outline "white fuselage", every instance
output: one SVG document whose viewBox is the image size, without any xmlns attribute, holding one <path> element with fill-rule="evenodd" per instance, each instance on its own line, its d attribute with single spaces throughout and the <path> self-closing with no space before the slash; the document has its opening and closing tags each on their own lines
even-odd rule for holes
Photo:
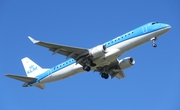
<svg viewBox="0 0 180 110">
<path fill-rule="evenodd" d="M 100 66 L 102 67 L 109 64 L 115 60 L 125 52 L 138 46 L 146 42 L 151 41 L 149 40 L 153 37 L 158 37 L 170 29 L 168 28 L 163 28 L 163 29 L 152 32 L 135 37 L 125 41 L 119 43 L 108 48 L 107 49 L 106 51 L 107 53 L 100 57 L 94 60 L 94 63 L 98 64 L 95 66 L 97 67 L 93 67 L 92 70 L 95 70 L 95 68 Z M 59 80 L 72 76 L 76 74 L 84 71 L 81 65 L 79 64 L 74 63 L 74 64 L 68 66 L 58 71 L 57 71 L 36 83 L 32 84 L 35 85 L 36 85 L 40 83 L 46 83 Z"/>
</svg>

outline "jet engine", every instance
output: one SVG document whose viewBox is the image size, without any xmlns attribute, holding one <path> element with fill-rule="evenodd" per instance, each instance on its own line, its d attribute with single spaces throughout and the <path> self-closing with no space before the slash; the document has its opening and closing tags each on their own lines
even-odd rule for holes
<svg viewBox="0 0 180 110">
<path fill-rule="evenodd" d="M 89 50 L 89 55 L 94 58 L 97 58 L 104 55 L 106 52 L 105 53 L 106 49 L 106 46 L 104 45 L 101 45 L 97 46 Z"/>
<path fill-rule="evenodd" d="M 131 57 L 128 57 L 124 58 L 120 60 L 119 61 L 119 65 L 122 70 L 130 67 L 135 64 L 135 60 Z"/>
</svg>

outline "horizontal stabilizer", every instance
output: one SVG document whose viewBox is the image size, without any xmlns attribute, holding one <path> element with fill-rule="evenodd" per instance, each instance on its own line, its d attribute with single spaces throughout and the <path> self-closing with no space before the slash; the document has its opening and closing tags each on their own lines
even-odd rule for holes
<svg viewBox="0 0 180 110">
<path fill-rule="evenodd" d="M 6 74 L 5 76 L 18 80 L 25 82 L 28 82 L 26 83 L 31 82 L 38 79 L 35 78 L 23 76 L 21 76 L 10 74 Z"/>
<path fill-rule="evenodd" d="M 41 89 L 44 89 L 45 87 L 45 85 L 44 84 L 40 84 L 35 87 L 37 87 Z"/>
</svg>

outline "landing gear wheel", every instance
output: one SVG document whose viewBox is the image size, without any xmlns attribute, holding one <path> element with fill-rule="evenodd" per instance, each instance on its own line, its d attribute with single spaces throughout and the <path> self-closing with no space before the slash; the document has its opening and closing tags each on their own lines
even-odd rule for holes
<svg viewBox="0 0 180 110">
<path fill-rule="evenodd" d="M 153 47 L 157 47 L 157 44 L 153 43 L 152 45 Z"/>
<path fill-rule="evenodd" d="M 109 78 L 109 75 L 105 73 L 102 73 L 101 76 L 102 78 L 107 79 Z"/>
<path fill-rule="evenodd" d="M 88 72 L 92 69 L 90 68 L 92 67 L 85 65 L 83 66 L 83 70 L 84 70 Z"/>
</svg>

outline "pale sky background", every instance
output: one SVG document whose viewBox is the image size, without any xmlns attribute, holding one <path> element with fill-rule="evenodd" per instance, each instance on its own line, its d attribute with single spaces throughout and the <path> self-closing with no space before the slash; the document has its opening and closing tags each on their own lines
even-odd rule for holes
<svg viewBox="0 0 180 110">
<path fill-rule="evenodd" d="M 0 7 L 0 64 L 1 75 L 0 80 L 1 91 L 0 104 L 0 110 L 180 110 L 180 36 L 178 33 L 180 30 L 180 4 L 179 0 L 94 0 L 55 0 L 51 1 L 39 0 L 0 0 Z M 115 78 L 113 80 L 107 79 L 109 80 L 102 79 L 98 72 L 84 72 L 63 80 L 46 84 L 46 89 L 42 90 L 35 87 L 22 88 L 23 82 L 18 81 L 4 76 L 4 74 L 10 73 L 20 75 L 26 75 L 20 59 L 26 56 L 30 58 L 42 67 L 49 68 L 65 61 L 65 57 L 58 54 L 54 55 L 47 49 L 33 44 L 27 37 L 29 35 L 36 39 L 61 44 L 86 48 L 90 48 L 108 41 L 131 30 L 152 21 L 156 21 L 166 23 L 171 25 L 172 29 L 157 40 L 158 48 L 153 48 L 149 42 L 126 53 L 118 59 L 130 56 L 137 60 L 135 65 L 129 69 L 125 70 L 126 78 L 119 80 Z"/>
</svg>

